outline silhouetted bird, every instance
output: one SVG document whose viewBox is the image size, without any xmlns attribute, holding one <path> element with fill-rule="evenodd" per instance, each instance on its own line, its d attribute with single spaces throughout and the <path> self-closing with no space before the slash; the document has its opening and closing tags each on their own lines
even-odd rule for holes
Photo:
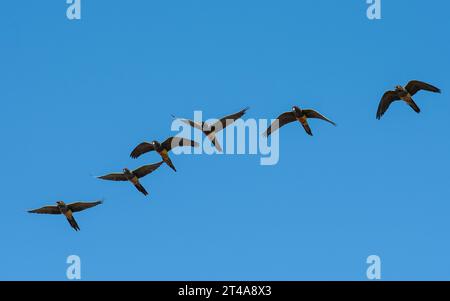
<svg viewBox="0 0 450 301">
<path fill-rule="evenodd" d="M 148 193 L 145 189 L 140 183 L 139 179 L 151 173 L 161 166 L 163 161 L 155 164 L 147 165 L 140 167 L 135 170 L 131 171 L 125 167 L 122 173 L 114 173 L 97 177 L 100 179 L 114 181 L 128 181 L 132 183 L 136 188 L 139 191 L 145 195 L 148 195 Z"/>
<path fill-rule="evenodd" d="M 102 201 L 90 202 L 78 202 L 66 205 L 63 201 L 57 201 L 55 206 L 46 206 L 39 209 L 28 211 L 29 213 L 46 214 L 63 214 L 67 219 L 72 228 L 76 231 L 80 230 L 80 229 L 73 215 L 74 212 L 79 212 L 92 207 L 102 204 Z"/>
<path fill-rule="evenodd" d="M 191 120 L 185 119 L 179 119 L 183 122 L 203 132 L 219 152 L 222 152 L 222 148 L 216 138 L 217 133 L 233 123 L 238 119 L 240 119 L 246 112 L 249 108 L 248 107 L 238 112 L 222 118 L 212 125 L 205 122 L 195 122 Z M 177 118 L 173 114 L 172 117 Z"/>
<path fill-rule="evenodd" d="M 441 93 L 440 89 L 429 84 L 419 81 L 413 80 L 408 83 L 405 88 L 400 85 L 396 86 L 395 90 L 385 92 L 379 104 L 376 116 L 377 119 L 381 119 L 381 118 L 385 113 L 388 109 L 391 104 L 395 101 L 402 100 L 408 104 L 415 112 L 420 113 L 420 109 L 414 101 L 412 97 L 421 90 L 424 90 L 437 93 Z"/>
<path fill-rule="evenodd" d="M 336 124 L 332 121 L 315 111 L 310 109 L 305 109 L 303 110 L 296 106 L 294 106 L 290 112 L 286 112 L 280 115 L 263 134 L 264 136 L 268 136 L 283 126 L 287 124 L 295 121 L 299 121 L 305 130 L 308 135 L 313 136 L 311 129 L 308 123 L 308 118 L 314 118 L 323 120 L 328 122 L 336 126 Z"/>
<path fill-rule="evenodd" d="M 177 171 L 168 155 L 169 151 L 176 147 L 190 146 L 191 147 L 198 147 L 199 145 L 198 143 L 191 140 L 184 138 L 176 137 L 172 137 L 165 140 L 162 144 L 157 141 L 150 142 L 144 142 L 140 144 L 134 149 L 130 155 L 131 158 L 137 158 L 143 154 L 151 151 L 155 151 L 159 153 L 164 162 L 169 166 L 175 171 Z"/>
</svg>

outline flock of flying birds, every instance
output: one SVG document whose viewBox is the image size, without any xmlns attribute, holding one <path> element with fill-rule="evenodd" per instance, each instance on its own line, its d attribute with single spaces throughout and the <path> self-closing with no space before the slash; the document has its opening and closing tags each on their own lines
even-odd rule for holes
<svg viewBox="0 0 450 301">
<path fill-rule="evenodd" d="M 196 142 L 185 138 L 175 137 L 170 137 L 161 143 L 157 141 L 148 142 L 144 142 L 135 147 L 129 156 L 135 159 L 148 152 L 156 151 L 160 156 L 162 160 L 161 162 L 140 167 L 134 170 L 124 168 L 122 172 L 108 174 L 97 178 L 112 181 L 127 181 L 134 185 L 137 190 L 147 196 L 149 194 L 139 180 L 157 169 L 164 163 L 176 172 L 176 169 L 168 154 L 173 148 L 182 146 L 195 147 L 200 145 Z M 402 100 L 412 108 L 415 112 L 419 113 L 420 109 L 414 101 L 412 97 L 421 90 L 437 93 L 442 92 L 437 88 L 424 82 L 413 80 L 408 83 L 405 87 L 398 85 L 394 90 L 385 92 L 379 104 L 376 116 L 377 119 L 381 119 L 393 102 Z M 307 119 L 320 119 L 336 126 L 334 122 L 312 109 L 304 109 L 294 106 L 291 111 L 283 113 L 270 125 L 263 135 L 267 137 L 286 124 L 296 121 L 300 123 L 308 135 L 312 136 L 313 134 Z M 47 214 L 61 214 L 65 216 L 70 224 L 76 231 L 80 230 L 79 226 L 74 218 L 73 213 L 82 211 L 89 208 L 99 205 L 103 201 L 89 202 L 79 202 L 66 204 L 62 201 L 57 201 L 55 206 L 47 206 L 37 209 L 29 211 L 30 213 Z M 225 117 L 212 124 L 208 124 L 204 122 L 200 123 L 185 119 L 181 119 L 181 121 L 203 132 L 219 152 L 222 152 L 222 148 L 216 138 L 216 134 L 223 129 L 242 117 L 249 108 L 246 108 L 234 114 Z"/>
</svg>

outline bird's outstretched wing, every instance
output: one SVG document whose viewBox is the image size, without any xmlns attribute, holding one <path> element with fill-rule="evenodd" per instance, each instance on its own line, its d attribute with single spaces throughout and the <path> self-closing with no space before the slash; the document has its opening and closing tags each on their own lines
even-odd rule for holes
<svg viewBox="0 0 450 301">
<path fill-rule="evenodd" d="M 161 161 L 161 162 L 149 165 L 145 165 L 140 167 L 133 171 L 133 174 L 139 178 L 141 178 L 151 173 L 160 167 L 163 162 L 164 164 L 164 161 Z"/>
<path fill-rule="evenodd" d="M 106 175 L 97 177 L 97 178 L 105 180 L 116 181 L 126 181 L 128 180 L 126 176 L 122 173 L 111 173 Z"/>
<path fill-rule="evenodd" d="M 296 118 L 293 112 L 286 112 L 282 114 L 268 127 L 268 129 L 262 134 L 267 137 L 271 135 L 271 133 L 275 132 L 276 131 L 283 126 L 289 123 L 296 121 Z"/>
<path fill-rule="evenodd" d="M 421 81 L 413 80 L 414 81 L 410 81 L 405 88 L 411 95 L 414 95 L 421 90 L 424 90 L 437 93 L 441 93 L 441 91 L 440 89 L 436 87 Z"/>
<path fill-rule="evenodd" d="M 401 99 L 398 95 L 398 93 L 394 91 L 387 91 L 383 96 L 379 104 L 376 117 L 377 119 L 381 119 L 381 118 L 385 113 L 388 109 L 392 102 L 397 101 Z"/>
<path fill-rule="evenodd" d="M 135 159 L 136 158 L 137 158 L 143 154 L 155 150 L 153 145 L 152 144 L 147 142 L 144 142 L 140 144 L 131 152 L 130 157 Z"/>
<path fill-rule="evenodd" d="M 29 213 L 46 214 L 62 214 L 57 206 L 46 206 L 38 209 L 28 211 Z"/>
<path fill-rule="evenodd" d="M 178 118 L 173 115 L 172 116 L 173 118 L 178 120 L 188 125 L 189 125 L 194 128 L 198 129 L 202 131 L 204 130 L 203 128 L 203 124 L 199 122 L 197 122 L 187 119 Z"/>
<path fill-rule="evenodd" d="M 98 201 L 94 202 L 78 202 L 70 204 L 67 205 L 69 209 L 73 212 L 77 212 L 82 211 L 89 208 L 96 206 L 103 203 L 102 201 Z"/>
<path fill-rule="evenodd" d="M 246 112 L 249 108 L 249 107 L 246 108 L 236 113 L 226 116 L 222 118 L 218 121 L 212 125 L 212 127 L 216 132 L 221 130 L 235 122 L 236 120 L 241 118 Z"/>
<path fill-rule="evenodd" d="M 162 143 L 162 147 L 168 151 L 169 151 L 174 148 L 179 147 L 183 147 L 187 146 L 194 147 L 198 147 L 199 145 L 198 143 L 189 139 L 178 137 L 170 137 Z"/>
<path fill-rule="evenodd" d="M 332 124 L 335 126 L 336 126 L 336 123 L 335 123 L 318 112 L 311 109 L 307 109 L 303 110 L 304 114 L 308 117 L 306 118 L 314 118 L 323 120 Z"/>
</svg>

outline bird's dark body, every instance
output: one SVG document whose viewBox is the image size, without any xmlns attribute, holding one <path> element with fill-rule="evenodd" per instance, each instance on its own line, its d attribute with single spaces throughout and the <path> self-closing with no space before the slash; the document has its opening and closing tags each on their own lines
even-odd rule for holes
<svg viewBox="0 0 450 301">
<path fill-rule="evenodd" d="M 160 143 L 157 141 L 153 141 L 152 143 L 156 152 L 159 153 L 159 154 L 163 160 L 170 168 L 176 172 L 176 169 L 170 158 L 168 154 L 168 150 Z"/>
<path fill-rule="evenodd" d="M 64 214 L 66 214 L 68 210 L 67 205 L 66 205 L 61 202 L 57 202 L 57 206 L 61 213 L 62 214 L 66 215 Z"/>
<path fill-rule="evenodd" d="M 60 201 L 58 201 L 57 204 L 57 206 L 61 213 L 62 214 L 65 216 L 71 226 L 75 231 L 79 231 L 80 229 L 74 217 L 73 218 L 73 213 L 64 202 Z"/>
<path fill-rule="evenodd" d="M 292 110 L 294 114 L 296 119 L 300 122 L 305 131 L 308 135 L 313 136 L 312 130 L 311 129 L 309 125 L 307 120 L 307 116 L 304 112 L 303 110 L 296 106 L 294 106 Z"/>
<path fill-rule="evenodd" d="M 403 98 L 407 98 L 411 96 L 407 90 L 405 89 L 397 89 L 396 91 L 398 96 L 403 99 Z"/>
<path fill-rule="evenodd" d="M 136 178 L 137 180 L 137 178 L 129 169 L 125 168 L 123 171 L 124 174 L 128 181 L 133 182 L 133 179 Z"/>
<path fill-rule="evenodd" d="M 216 132 L 216 127 L 214 125 L 210 125 L 202 121 L 202 132 L 207 136 L 211 134 Z"/>
<path fill-rule="evenodd" d="M 142 193 L 146 196 L 149 194 L 139 181 L 139 178 L 133 172 L 126 168 L 123 171 L 125 176 L 129 182 L 130 182 L 135 186 L 138 191 Z"/>
<path fill-rule="evenodd" d="M 153 141 L 152 143 L 154 146 L 155 151 L 158 151 L 156 152 L 161 153 L 164 149 L 164 147 L 157 141 Z"/>
</svg>

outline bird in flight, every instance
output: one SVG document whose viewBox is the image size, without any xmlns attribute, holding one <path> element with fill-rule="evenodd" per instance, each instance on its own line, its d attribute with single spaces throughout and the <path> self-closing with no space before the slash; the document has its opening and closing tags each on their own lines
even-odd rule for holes
<svg viewBox="0 0 450 301">
<path fill-rule="evenodd" d="M 422 90 L 428 91 L 436 93 L 441 93 L 440 89 L 424 82 L 413 80 L 408 83 L 405 87 L 399 86 L 401 85 L 396 86 L 395 90 L 387 91 L 383 96 L 379 104 L 376 117 L 379 121 L 386 112 L 391 104 L 395 101 L 401 100 L 407 103 L 415 112 L 420 113 L 420 109 L 414 101 L 412 97 L 418 92 Z"/>
<path fill-rule="evenodd" d="M 80 229 L 73 215 L 74 212 L 79 212 L 92 207 L 102 204 L 102 201 L 90 202 L 79 202 L 68 204 L 66 204 L 62 201 L 57 201 L 55 206 L 47 206 L 37 209 L 28 211 L 29 213 L 46 214 L 63 214 L 67 219 L 72 228 L 76 231 L 80 230 Z"/>
<path fill-rule="evenodd" d="M 204 133 L 218 151 L 222 153 L 222 148 L 217 140 L 216 135 L 219 132 L 236 121 L 236 120 L 241 118 L 246 112 L 249 108 L 248 107 L 238 112 L 227 116 L 222 118 L 213 124 L 209 124 L 205 122 L 196 122 L 191 120 L 185 119 L 179 119 L 184 123 L 189 125 L 194 128 L 198 129 Z M 176 117 L 172 115 L 172 117 Z"/>
<path fill-rule="evenodd" d="M 136 189 L 142 193 L 146 196 L 148 193 L 144 187 L 140 183 L 139 179 L 151 173 L 161 166 L 163 162 L 162 160 L 161 162 L 149 165 L 145 165 L 136 169 L 131 171 L 127 168 L 123 168 L 123 172 L 119 173 L 113 173 L 102 176 L 96 177 L 104 180 L 117 181 L 128 181 L 132 183 L 136 188 Z"/>
<path fill-rule="evenodd" d="M 168 154 L 169 151 L 176 147 L 190 146 L 191 147 L 198 147 L 199 145 L 198 143 L 191 140 L 185 138 L 175 137 L 171 137 L 167 139 L 162 143 L 156 141 L 148 142 L 144 142 L 140 144 L 131 152 L 130 157 L 135 159 L 143 154 L 151 151 L 155 151 L 159 153 L 164 162 L 176 172 L 176 169 L 171 160 Z"/>
<path fill-rule="evenodd" d="M 308 119 L 312 118 L 319 119 L 326 121 L 336 126 L 334 122 L 317 112 L 311 109 L 305 109 L 303 110 L 296 106 L 294 106 L 291 111 L 284 113 L 277 117 L 277 120 L 272 123 L 269 127 L 264 133 L 263 135 L 267 137 L 277 130 L 283 126 L 287 124 L 295 121 L 299 121 L 305 130 L 308 135 L 313 136 L 311 129 L 308 123 Z"/>
</svg>

